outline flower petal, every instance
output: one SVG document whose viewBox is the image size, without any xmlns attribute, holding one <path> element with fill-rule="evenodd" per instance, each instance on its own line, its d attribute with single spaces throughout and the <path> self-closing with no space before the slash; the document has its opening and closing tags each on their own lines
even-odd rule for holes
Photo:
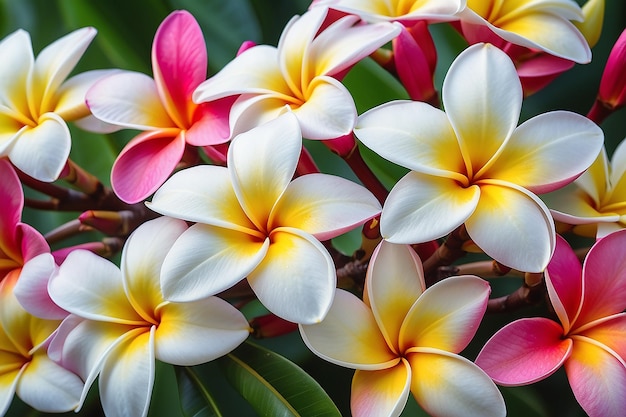
<svg viewBox="0 0 626 417">
<path fill-rule="evenodd" d="M 340 177 L 323 174 L 309 174 L 297 178 L 288 185 L 286 190 L 274 208 L 269 221 L 270 227 L 287 226 L 303 230 L 313 235 L 321 241 L 330 239 L 348 231 L 361 224 L 380 213 L 381 207 L 377 200 L 367 189 L 362 186 Z"/>
<path fill-rule="evenodd" d="M 517 320 L 505 326 L 490 338 L 480 352 L 475 363 L 480 367 L 498 384 L 507 386 L 524 385 L 530 384 L 544 379 L 558 370 L 570 355 L 572 348 L 572 340 L 568 338 L 563 338 L 563 328 L 553 321 L 545 318 L 536 317 Z"/>
<path fill-rule="evenodd" d="M 242 94 L 234 102 L 229 115 L 230 133 L 231 137 L 244 133 L 254 128 L 262 125 L 277 118 L 283 114 L 290 111 L 289 105 L 292 101 L 287 98 L 273 93 L 268 94 Z"/>
<path fill-rule="evenodd" d="M 604 136 L 600 128 L 588 119 L 575 113 L 560 111 L 554 111 L 537 116 L 525 122 L 516 129 L 497 159 L 484 175 L 490 178 L 496 178 L 517 184 L 539 194 L 555 190 L 572 181 L 593 163 L 602 147 Z"/>
<path fill-rule="evenodd" d="M 600 343 L 605 346 L 610 350 L 616 353 L 622 359 L 626 358 L 626 313 L 619 313 L 599 320 L 595 322 L 591 323 L 587 329 L 580 331 L 580 335 L 584 336 Z"/>
<path fill-rule="evenodd" d="M 429 241 L 445 236 L 468 219 L 477 207 L 481 193 L 479 187 L 473 186 L 464 189 L 455 179 L 437 177 L 416 172 L 409 172 L 394 186 L 385 202 L 381 216 L 381 233 L 384 238 L 394 243 L 405 243 L 409 244 Z"/>
<path fill-rule="evenodd" d="M 165 110 L 158 93 L 155 81 L 145 74 L 129 71 L 121 71 L 103 78 L 97 82 L 87 91 L 86 102 L 93 115 L 105 122 L 122 126 L 126 128 L 142 130 L 177 127 Z"/>
<path fill-rule="evenodd" d="M 198 301 L 186 303 L 166 303 L 158 310 L 160 315 L 160 322 L 155 334 L 155 358 L 163 362 L 181 366 L 192 366 L 211 361 L 230 352 L 248 337 L 250 329 L 248 322 L 241 312 L 227 302 L 217 297 L 211 297 Z"/>
<path fill-rule="evenodd" d="M 51 182 L 57 179 L 66 163 L 69 155 L 71 144 L 70 132 L 64 120 L 54 113 L 46 113 L 39 118 L 37 127 L 31 128 L 23 128 L 15 139 L 14 144 L 8 153 L 10 161 L 19 169 L 33 178 L 46 182 Z"/>
<path fill-rule="evenodd" d="M 263 305 L 271 312 L 284 319 L 295 323 L 310 324 L 320 322 L 326 315 L 331 305 L 336 284 L 336 272 L 334 262 L 325 247 L 314 237 L 297 229 L 281 227 L 272 231 L 269 238 L 270 243 L 267 254 L 261 263 L 248 276 L 248 282 Z"/>
<path fill-rule="evenodd" d="M 580 189 L 579 183 L 572 183 L 560 189 L 540 196 L 550 209 L 554 219 L 561 222 L 572 225 L 603 223 L 614 223 L 620 220 L 619 214 L 608 212 L 601 213 L 596 209 L 597 205 L 592 200 L 590 196 Z"/>
<path fill-rule="evenodd" d="M 263 240 L 241 232 L 202 224 L 194 224 L 178 238 L 165 258 L 161 273 L 161 286 L 165 299 L 172 301 L 185 302 L 201 299 L 229 288 L 247 276 L 265 257 L 270 243 L 268 239 Z"/>
<path fill-rule="evenodd" d="M 458 139 L 461 150 L 469 170 L 468 176 L 475 176 L 498 151 L 508 139 L 516 127 L 520 114 L 522 99 L 522 88 L 513 63 L 505 53 L 491 44 L 476 44 L 463 51 L 450 66 L 442 87 L 442 100 L 449 119 Z"/>
<path fill-rule="evenodd" d="M 5 63 L 0 69 L 0 105 L 3 105 L 22 114 L 29 114 L 28 103 L 28 94 L 26 94 L 26 85 L 28 77 L 34 64 L 34 58 L 32 49 L 31 40 L 29 33 L 22 29 L 18 29 L 0 41 L 0 53 Z"/>
<path fill-rule="evenodd" d="M 400 362 L 398 356 L 390 350 L 378 328 L 371 310 L 360 300 L 352 294 L 340 289 L 336 289 L 333 302 L 324 320 L 317 324 L 299 325 L 301 335 L 305 343 L 316 355 L 329 362 L 345 367 L 370 371 L 390 368 Z"/>
<path fill-rule="evenodd" d="M 412 378 L 411 373 L 411 369 L 407 361 L 403 359 L 396 365 L 390 368 L 379 370 L 363 370 L 359 369 L 355 372 L 352 383 L 351 402 L 351 409 L 353 416 L 399 416 L 406 405 L 410 391 L 411 382 Z"/>
<path fill-rule="evenodd" d="M 85 72 L 72 77 L 62 84 L 57 92 L 58 99 L 53 111 L 66 121 L 73 121 L 88 116 L 90 113 L 85 101 L 87 91 L 100 79 L 118 72 L 118 70 L 94 70 Z"/>
<path fill-rule="evenodd" d="M 229 115 L 232 105 L 235 101 L 235 97 L 228 97 L 207 103 L 203 103 L 198 106 L 194 115 L 193 125 L 185 132 L 185 139 L 188 144 L 195 146 L 206 146 L 219 144 L 227 142 L 230 138 Z"/>
<path fill-rule="evenodd" d="M 58 269 L 53 257 L 50 253 L 43 253 L 29 260 L 23 267 L 18 280 L 13 290 L 15 295 L 20 303 L 29 313 L 41 318 L 57 320 L 65 318 L 68 313 L 53 302 L 48 292 L 48 282 L 50 278 Z"/>
<path fill-rule="evenodd" d="M 548 209 L 540 199 L 526 190 L 513 184 L 491 180 L 488 184 L 480 185 L 480 199 L 475 210 L 465 223 L 470 237 L 485 253 L 502 264 L 521 271 L 532 272 L 542 272 L 548 264 L 555 247 L 555 232 L 553 220 Z"/>
<path fill-rule="evenodd" d="M 12 372 L 2 372 L 0 375 L 0 411 L 1 415 L 5 415 L 9 408 L 12 402 L 18 382 L 24 368 L 19 368 Z M 0 357 L 4 362 L 10 354 L 4 352 L 0 352 Z"/>
<path fill-rule="evenodd" d="M 442 416 L 477 417 L 500 416 L 504 417 L 506 413 L 505 403 L 498 389 L 490 378 L 476 365 L 463 357 L 436 349 L 426 348 L 421 348 L 407 352 L 407 358 L 411 366 L 412 372 L 411 391 L 416 400 L 429 415 Z"/>
<path fill-rule="evenodd" d="M 232 140 L 228 153 L 228 168 L 231 178 L 234 191 L 244 211 L 259 230 L 266 230 L 269 226 L 268 222 L 272 209 L 289 184 L 295 172 L 302 146 L 302 139 L 296 117 L 292 114 L 286 114 L 276 119 L 238 136 Z"/>
</svg>

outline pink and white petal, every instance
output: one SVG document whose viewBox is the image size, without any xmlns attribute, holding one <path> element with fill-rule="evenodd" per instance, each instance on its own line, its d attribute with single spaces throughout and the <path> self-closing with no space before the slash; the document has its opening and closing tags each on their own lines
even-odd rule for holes
<svg viewBox="0 0 626 417">
<path fill-rule="evenodd" d="M 473 177 L 479 170 L 486 169 L 489 161 L 494 159 L 512 134 L 518 123 L 522 101 L 522 88 L 515 68 L 510 58 L 501 50 L 490 44 L 476 44 L 465 49 L 450 66 L 442 87 L 442 98 L 448 118 L 456 134 L 462 154 L 467 165 L 471 165 L 472 172 L 467 174 Z"/>
<path fill-rule="evenodd" d="M 418 403 L 429 415 L 438 416 L 480 417 L 497 416 L 505 417 L 506 413 L 505 403 L 500 392 L 492 380 L 475 364 L 461 356 L 437 349 L 427 348 L 415 348 L 408 352 L 406 356 L 410 364 L 412 372 L 411 385 L 411 392 Z"/>
<path fill-rule="evenodd" d="M 66 121 L 73 121 L 88 116 L 90 111 L 86 104 L 86 95 L 88 90 L 99 80 L 107 76 L 120 72 L 119 70 L 92 70 L 75 75 L 62 84 L 56 93 L 57 101 L 53 111 Z"/>
<path fill-rule="evenodd" d="M 87 91 L 86 98 L 87 105 L 92 114 L 102 121 L 132 129 L 143 130 L 177 127 L 174 121 L 170 118 L 159 97 L 155 81 L 145 74 L 131 71 L 119 71 L 103 78 L 98 81 Z"/>
<path fill-rule="evenodd" d="M 47 242 L 41 233 L 33 227 L 27 224 L 19 222 L 15 230 L 18 243 L 21 247 L 22 257 L 25 263 L 29 261 L 36 256 L 41 254 L 50 252 L 50 248 Z"/>
<path fill-rule="evenodd" d="M 230 138 L 229 116 L 232 105 L 237 97 L 229 97 L 206 103 L 201 103 L 196 109 L 192 126 L 187 129 L 185 133 L 185 140 L 189 145 L 198 146 L 208 146 L 220 144 L 227 142 Z"/>
<path fill-rule="evenodd" d="M 326 76 L 318 76 L 312 80 L 304 94 L 306 99 L 299 107 L 292 106 L 293 113 L 297 116 L 304 138 L 317 140 L 337 138 L 351 133 L 357 121 L 357 111 L 352 97 L 348 90 L 336 79 Z"/>
<path fill-rule="evenodd" d="M 581 325 L 596 319 L 625 311 L 626 305 L 626 230 L 619 230 L 597 241 L 588 253 L 583 265 L 583 287 L 582 306 L 577 322 Z"/>
<path fill-rule="evenodd" d="M 572 340 L 564 337 L 563 329 L 557 322 L 544 318 L 534 317 L 536 318 L 524 318 L 513 322 L 503 327 L 490 338 L 479 353 L 475 363 L 485 371 L 497 384 L 507 386 L 514 386 L 531 384 L 544 379 L 558 370 L 568 358 L 572 350 Z"/>
<path fill-rule="evenodd" d="M 233 139 L 228 150 L 227 163 L 234 191 L 240 204 L 247 216 L 256 226 L 260 230 L 266 230 L 269 226 L 268 221 L 273 207 L 285 191 L 293 176 L 297 166 L 302 147 L 302 140 L 297 118 L 289 112 L 280 117 L 239 135 Z"/>
<path fill-rule="evenodd" d="M 416 172 L 409 172 L 394 186 L 385 202 L 381 216 L 381 231 L 383 238 L 394 243 L 403 243 L 410 244 L 424 242 L 443 237 L 465 222 L 474 212 L 481 197 L 480 187 L 474 186 L 465 188 L 453 179 L 433 176 Z"/>
<path fill-rule="evenodd" d="M 160 321 L 155 334 L 155 358 L 163 362 L 181 366 L 192 366 L 211 361 L 232 351 L 247 338 L 251 330 L 248 322 L 241 312 L 227 302 L 217 297 L 211 297 L 198 301 L 186 303 L 165 303 L 158 310 Z"/>
<path fill-rule="evenodd" d="M 201 299 L 216 294 L 229 288 L 239 282 L 254 270 L 265 257 L 270 244 L 269 239 L 263 239 L 238 231 L 198 223 L 190 227 L 178 238 L 165 258 L 161 272 L 161 288 L 165 299 L 176 302 L 187 302 Z"/>
<path fill-rule="evenodd" d="M 333 260 L 325 247 L 315 238 L 307 233 L 300 230 L 288 227 L 280 227 L 272 231 L 268 240 L 270 241 L 266 256 L 254 271 L 248 275 L 248 282 L 262 304 L 271 312 L 284 319 L 295 323 L 310 324 L 317 323 L 323 320 L 331 305 L 336 285 L 336 272 Z"/>
<path fill-rule="evenodd" d="M 517 185 L 495 180 L 485 181 L 480 186 L 480 199 L 475 210 L 465 223 L 469 236 L 486 254 L 502 264 L 521 271 L 532 272 L 543 272 L 552 256 L 555 245 L 555 227 L 550 212 L 543 202 L 535 195 Z"/>
<path fill-rule="evenodd" d="M 99 390 L 102 406 L 106 415 L 117 416 L 129 416 L 146 417 L 149 408 L 155 374 L 155 353 L 154 342 L 155 328 L 151 327 L 150 331 L 141 331 L 129 332 L 109 354 L 103 364 L 99 380 Z"/>
<path fill-rule="evenodd" d="M 546 269 L 545 274 L 545 282 L 551 303 L 556 313 L 564 328 L 564 333 L 569 333 L 571 327 L 577 319 L 581 305 L 583 294 L 582 266 L 576 255 L 565 239 L 557 235 L 555 250 L 551 260 Z"/>
<path fill-rule="evenodd" d="M 193 101 L 197 103 L 212 101 L 229 96 L 245 93 L 252 94 L 258 94 L 275 93 L 291 97 L 292 93 L 282 75 L 278 63 L 278 52 L 276 48 L 268 45 L 258 45 L 246 50 L 231 61 L 216 74 L 199 85 L 193 94 Z"/>
<path fill-rule="evenodd" d="M 29 114 L 28 103 L 28 96 L 25 92 L 27 80 L 34 63 L 34 59 L 30 37 L 29 33 L 22 29 L 18 29 L 0 41 L 0 53 L 5 64 L 0 67 L 0 103 L 10 108 L 23 114 Z"/>
<path fill-rule="evenodd" d="M 132 204 L 145 200 L 161 186 L 173 172 L 183 156 L 185 148 L 185 142 L 183 133 L 174 129 L 165 129 L 140 133 L 130 142 L 126 146 L 118 156 L 112 168 L 111 175 L 111 181 L 113 189 L 118 197 L 125 202 Z"/>
<path fill-rule="evenodd" d="M 352 381 L 351 396 L 351 407 L 352 415 L 356 417 L 367 416 L 383 416 L 396 417 L 400 415 L 405 407 L 410 393 L 412 374 L 408 361 L 402 359 L 399 363 L 392 367 L 380 370 L 364 370 L 358 369 L 355 373 Z"/>
<path fill-rule="evenodd" d="M 117 125 L 106 123 L 91 114 L 90 115 L 74 120 L 73 124 L 83 130 L 90 132 L 105 134 L 112 133 L 123 129 L 123 127 Z"/>
<path fill-rule="evenodd" d="M 65 318 L 68 312 L 60 307 L 51 299 L 47 288 L 49 279 L 58 269 L 53 257 L 50 253 L 43 253 L 28 261 L 23 267 L 18 280 L 13 291 L 20 304 L 31 314 L 44 319 L 59 320 Z"/>
<path fill-rule="evenodd" d="M 370 191 L 358 184 L 340 177 L 324 174 L 313 173 L 308 175 L 300 176 L 290 183 L 272 211 L 268 222 L 270 229 L 281 226 L 293 227 L 311 234 L 321 241 L 333 238 L 352 229 L 379 214 L 381 210 L 380 204 Z"/>
<path fill-rule="evenodd" d="M 92 27 L 86 27 L 74 31 L 62 37 L 45 47 L 36 58 L 30 78 L 29 91 L 31 102 L 31 113 L 36 114 L 51 110 L 56 92 L 59 87 L 72 71 L 97 33 L 96 29 Z"/>
<path fill-rule="evenodd" d="M 448 351 L 454 353 L 458 353 L 466 347 L 475 335 L 484 315 L 491 290 L 488 282 L 476 276 L 459 276 L 446 279 L 435 284 L 427 289 L 415 302 L 408 312 L 399 332 L 399 345 L 402 352 L 414 347 L 430 347 Z"/>
<path fill-rule="evenodd" d="M 319 323 L 306 325 L 299 324 L 300 333 L 305 343 L 313 353 L 325 360 L 343 367 L 371 371 L 391 368 L 401 361 L 397 353 L 390 349 L 379 330 L 372 312 L 362 301 L 352 294 L 342 289 L 336 289 L 333 302 L 324 320 Z"/>
<path fill-rule="evenodd" d="M 91 320 L 95 320 L 126 324 L 141 324 L 145 323 L 129 302 L 124 291 L 121 272 L 115 264 L 91 252 L 84 250 L 77 250 L 70 253 L 59 269 L 57 274 L 53 275 L 48 284 L 48 291 L 53 301 L 62 308 L 81 317 Z"/>
<path fill-rule="evenodd" d="M 169 114 L 178 126 L 185 126 L 189 121 L 190 112 L 196 105 L 191 101 L 192 93 L 207 78 L 207 56 L 205 40 L 201 28 L 193 16 L 187 10 L 177 10 L 168 15 L 160 25 L 155 35 L 152 50 L 152 64 L 154 77 L 161 101 Z"/>
<path fill-rule="evenodd" d="M 70 152 L 71 142 L 70 132 L 64 120 L 54 113 L 45 113 L 39 118 L 37 127 L 21 129 L 8 153 L 9 160 L 19 169 L 33 178 L 46 182 L 51 182 L 57 179 L 65 165 Z"/>
<path fill-rule="evenodd" d="M 422 102 L 395 100 L 381 105 L 362 114 L 359 118 L 354 132 L 358 139 L 365 145 L 386 159 L 407 168 L 428 174 L 454 178 L 466 182 L 465 176 L 459 173 L 459 168 L 465 167 L 455 134 L 445 113 L 439 109 Z"/>
<path fill-rule="evenodd" d="M 520 185 L 538 194 L 552 191 L 562 187 L 576 178 L 593 163 L 603 146 L 604 138 L 602 130 L 594 123 L 585 117 L 575 113 L 563 111 L 555 111 L 539 115 L 525 122 L 516 129 L 498 157 L 485 173 L 486 177 L 499 179 Z"/>
<path fill-rule="evenodd" d="M 619 313 L 614 315 L 603 318 L 590 323 L 582 328 L 576 330 L 576 333 L 598 342 L 617 354 L 621 358 L 626 361 L 626 313 Z"/>
<path fill-rule="evenodd" d="M 209 165 L 201 165 L 179 171 L 166 181 L 157 191 L 151 201 L 146 203 L 149 208 L 161 214 L 189 221 L 214 225 L 252 233 L 256 228 L 248 218 L 241 208 L 232 186 L 228 170 L 224 167 Z"/>
<path fill-rule="evenodd" d="M 565 364 L 565 368 L 569 382 L 575 397 L 580 405 L 590 417 L 618 416 L 622 414 L 626 406 L 626 397 L 622 394 L 626 388 L 626 367 L 623 359 L 618 358 L 603 345 L 591 339 L 576 337 L 572 354 Z"/>
<path fill-rule="evenodd" d="M 129 237 L 124 247 L 120 265 L 124 287 L 128 299 L 138 313 L 147 320 L 155 320 L 155 310 L 163 301 L 160 283 L 161 268 L 164 259 L 177 238 L 188 228 L 185 221 L 164 216 L 141 224 Z"/>
<path fill-rule="evenodd" d="M 16 391 L 19 398 L 27 404 L 39 411 L 50 413 L 58 413 L 73 410 L 78 406 L 84 384 L 78 376 L 49 359 L 45 351 L 38 351 L 33 357 L 19 380 Z"/>
<path fill-rule="evenodd" d="M 398 245 L 383 240 L 375 249 L 372 254 L 366 275 L 364 296 L 369 304 L 378 325 L 389 346 L 392 346 L 400 352 L 398 339 L 403 321 L 412 306 L 425 290 L 425 284 L 422 263 L 419 257 L 409 245 Z"/>
</svg>

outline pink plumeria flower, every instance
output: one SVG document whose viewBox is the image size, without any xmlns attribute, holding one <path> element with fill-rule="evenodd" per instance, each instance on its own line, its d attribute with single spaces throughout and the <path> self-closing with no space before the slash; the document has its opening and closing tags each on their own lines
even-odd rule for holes
<svg viewBox="0 0 626 417">
<path fill-rule="evenodd" d="M 0 42 L 0 54 L 4 61 L 0 69 L 0 125 L 3 129 L 0 133 L 0 157 L 6 157 L 23 172 L 37 180 L 49 182 L 56 180 L 65 166 L 71 147 L 71 137 L 66 121 L 83 121 L 82 127 L 98 130 L 96 126 L 89 123 L 89 111 L 84 102 L 85 92 L 95 81 L 110 72 L 104 70 L 90 71 L 82 73 L 66 80 L 96 34 L 95 28 L 87 27 L 75 31 L 61 38 L 44 48 L 35 60 L 29 34 L 23 30 L 15 31 Z"/>
<path fill-rule="evenodd" d="M 624 76 L 626 69 L 626 29 L 624 29 L 619 37 L 616 41 L 610 53 L 604 70 L 602 76 L 597 97 L 593 107 L 590 112 L 589 117 L 600 123 L 610 114 L 626 105 L 626 76 Z"/>
<path fill-rule="evenodd" d="M 548 208 L 535 194 L 555 190 L 572 181 L 591 164 L 602 147 L 603 133 L 599 127 L 584 117 L 570 112 L 556 111 L 537 116 L 517 127 L 522 103 L 522 90 L 514 65 L 505 53 L 489 44 L 476 44 L 463 51 L 451 65 L 442 87 L 442 96 L 445 112 L 422 102 L 396 101 L 387 103 L 362 114 L 354 133 L 364 144 L 385 158 L 412 170 L 394 186 L 385 202 L 381 218 L 381 232 L 383 237 L 395 243 L 418 243 L 440 238 L 464 223 L 473 242 L 494 260 L 515 269 L 531 272 L 542 272 L 553 253 L 555 237 L 554 223 Z"/>
<path fill-rule="evenodd" d="M 549 297 L 560 323 L 544 317 L 526 318 L 512 322 L 497 332 L 484 346 L 476 361 L 498 384 L 510 386 L 530 384 L 546 378 L 563 366 L 576 399 L 590 417 L 622 416 L 626 406 L 626 365 L 626 290 L 626 230 L 616 232 L 601 239 L 589 251 L 582 267 L 576 255 L 564 239 L 559 238 L 554 256 L 547 269 L 545 277 Z"/>
<path fill-rule="evenodd" d="M 126 128 L 144 131 L 128 143 L 116 160 L 111 173 L 112 188 L 123 201 L 133 203 L 143 200 L 153 193 L 169 176 L 183 157 L 187 145 L 204 146 L 219 144 L 228 141 L 228 112 L 232 100 L 224 100 L 209 104 L 196 105 L 191 99 L 192 93 L 207 76 L 207 57 L 205 41 L 200 27 L 192 15 L 185 11 L 175 11 L 162 22 L 156 33 L 152 48 L 152 63 L 154 79 L 142 73 L 123 71 L 105 78 L 93 86 L 87 93 L 87 104 L 94 115 L 105 122 Z"/>
<path fill-rule="evenodd" d="M 486 309 L 490 288 L 487 282 L 475 276 L 450 277 L 425 290 L 421 260 L 408 245 L 397 245 L 383 241 L 374 251 L 366 275 L 364 301 L 339 288 L 329 312 L 322 323 L 300 326 L 301 335 L 309 348 L 318 356 L 333 363 L 356 370 L 352 382 L 351 407 L 353 416 L 399 416 L 404 408 L 410 392 L 425 411 L 434 416 L 484 417 L 505 415 L 506 411 L 502 396 L 493 382 L 478 366 L 458 354 L 473 338 Z"/>
<path fill-rule="evenodd" d="M 62 323 L 49 348 L 49 356 L 77 374 L 85 381 L 78 409 L 80 409 L 90 387 L 98 375 L 100 398 L 106 416 L 147 416 L 155 374 L 155 360 L 182 366 L 191 366 L 210 361 L 231 351 L 247 338 L 250 329 L 244 316 L 229 303 L 216 297 L 208 297 L 198 301 L 179 304 L 164 300 L 159 281 L 163 259 L 173 243 L 187 228 L 186 223 L 180 220 L 162 217 L 143 224 L 130 236 L 122 252 L 121 270 L 111 262 L 88 251 L 73 250 L 50 281 L 48 288 L 51 296 L 56 303 L 71 313 Z"/>
<path fill-rule="evenodd" d="M 456 14 L 465 8 L 466 0 L 314 0 L 310 8 L 324 6 L 360 16 L 364 20 L 369 22 L 384 21 L 399 21 L 403 23 L 410 23 L 420 20 L 427 20 L 433 22 L 437 22 L 457 20 Z"/>
<path fill-rule="evenodd" d="M 321 321 L 331 304 L 336 284 L 336 270 L 329 253 L 320 241 L 332 238 L 362 224 L 380 213 L 380 204 L 367 189 L 343 178 L 325 174 L 303 175 L 292 181 L 302 147 L 302 139 L 297 118 L 293 113 L 286 113 L 278 118 L 234 138 L 229 149 L 227 167 L 199 166 L 182 170 L 172 176 L 155 194 L 149 207 L 159 213 L 196 223 L 176 241 L 164 261 L 161 282 L 166 299 L 183 302 L 202 298 L 225 290 L 246 277 L 261 302 L 273 313 L 291 322 L 310 323 Z"/>
<path fill-rule="evenodd" d="M 582 10 L 574 0 L 529 0 L 507 1 L 485 0 L 467 0 L 467 7 L 459 14 L 462 33 L 470 43 L 485 42 L 490 42 L 493 34 L 508 42 L 535 50 L 543 51 L 552 55 L 579 63 L 588 63 L 591 59 L 591 50 L 584 36 L 571 21 L 582 21 L 584 17 Z"/>
<path fill-rule="evenodd" d="M 280 38 L 277 48 L 266 45 L 260 45 L 247 49 L 228 64 L 218 73 L 200 85 L 192 97 L 197 102 L 207 102 L 234 95 L 240 95 L 233 105 L 230 115 L 231 136 L 241 133 L 290 111 L 297 117 L 303 136 L 309 139 L 334 139 L 351 133 L 357 118 L 356 107 L 351 95 L 338 79 L 352 66 L 397 35 L 400 27 L 387 23 L 360 25 L 358 16 L 327 12 L 328 8 L 320 7 L 293 18 L 286 26 Z"/>
<path fill-rule="evenodd" d="M 74 410 L 78 405 L 83 383 L 77 375 L 55 363 L 47 355 L 49 337 L 57 328 L 61 321 L 56 320 L 47 320 L 36 317 L 28 313 L 17 300 L 13 291 L 17 278 L 15 274 L 0 281 L 0 415 L 4 415 L 9 407 L 14 395 L 33 408 L 46 413 L 56 413 Z"/>
</svg>

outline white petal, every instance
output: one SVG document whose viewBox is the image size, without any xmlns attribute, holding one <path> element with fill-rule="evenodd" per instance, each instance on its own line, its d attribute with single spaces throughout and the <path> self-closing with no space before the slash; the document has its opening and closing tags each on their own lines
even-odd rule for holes
<svg viewBox="0 0 626 417">
<path fill-rule="evenodd" d="M 47 287 L 49 279 L 58 269 L 53 257 L 50 253 L 42 253 L 26 262 L 22 269 L 20 276 L 13 290 L 15 295 L 22 306 L 30 313 L 38 317 L 49 319 L 63 319 L 68 313 L 53 302 L 49 295 Z"/>
<path fill-rule="evenodd" d="M 62 84 L 57 92 L 58 100 L 54 109 L 54 112 L 67 121 L 72 121 L 89 115 L 89 110 L 85 102 L 86 93 L 93 84 L 103 77 L 117 72 L 119 70 L 93 70 L 84 72 L 72 77 Z"/>
<path fill-rule="evenodd" d="M 26 81 L 34 63 L 34 58 L 31 43 L 30 35 L 25 31 L 20 29 L 5 37 L 0 42 L 0 53 L 3 58 L 3 64 L 0 68 L 0 104 L 8 107 L 23 114 L 29 114 L 26 90 Z"/>
<path fill-rule="evenodd" d="M 272 93 L 268 94 L 243 94 L 238 97 L 231 108 L 229 117 L 229 121 L 231 132 L 231 137 L 241 134 L 275 119 L 285 113 L 290 111 L 289 104 L 293 101 L 288 97 L 282 96 Z"/>
</svg>

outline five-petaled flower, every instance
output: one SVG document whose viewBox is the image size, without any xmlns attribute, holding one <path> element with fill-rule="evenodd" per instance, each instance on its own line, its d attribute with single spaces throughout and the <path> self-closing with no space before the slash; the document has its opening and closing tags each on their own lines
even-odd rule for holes
<svg viewBox="0 0 626 417">
<path fill-rule="evenodd" d="M 548 263 L 554 248 L 555 235 L 553 219 L 547 207 L 535 194 L 555 190 L 574 180 L 593 162 L 603 143 L 603 133 L 599 127 L 584 117 L 571 112 L 557 111 L 539 115 L 517 126 L 522 102 L 522 90 L 514 66 L 506 54 L 489 44 L 476 44 L 463 51 L 452 64 L 443 84 L 442 96 L 445 112 L 422 102 L 395 101 L 384 104 L 365 113 L 360 118 L 354 133 L 365 145 L 389 160 L 412 170 L 394 186 L 385 202 L 381 218 L 381 232 L 384 238 L 396 243 L 418 243 L 440 238 L 464 223 L 471 239 L 488 255 L 503 264 L 522 271 L 541 272 Z"/>
<path fill-rule="evenodd" d="M 232 100 L 228 99 L 199 105 L 194 103 L 191 98 L 193 92 L 207 77 L 207 57 L 205 41 L 201 29 L 192 15 L 186 11 L 175 11 L 162 22 L 155 35 L 152 50 L 153 79 L 142 73 L 122 71 L 102 79 L 87 92 L 87 103 L 94 116 L 108 123 L 127 128 L 145 131 L 129 142 L 117 158 L 111 173 L 111 183 L 116 194 L 124 201 L 134 203 L 145 199 L 151 194 L 169 177 L 183 157 L 187 145 L 201 146 L 214 145 L 226 142 L 229 138 L 228 123 L 228 113 Z"/>
<path fill-rule="evenodd" d="M 146 416 L 155 376 L 155 360 L 175 365 L 188 366 L 208 362 L 229 352 L 246 339 L 249 333 L 249 325 L 242 313 L 226 301 L 216 297 L 208 297 L 198 301 L 186 303 L 174 303 L 164 300 L 160 287 L 160 272 L 163 259 L 173 243 L 187 228 L 185 221 L 162 217 L 143 224 L 130 236 L 122 252 L 121 269 L 109 261 L 88 251 L 80 250 L 71 252 L 48 284 L 50 295 L 57 304 L 71 313 L 61 324 L 48 349 L 49 356 L 64 367 L 75 372 L 85 381 L 78 409 L 81 408 L 90 387 L 98 375 L 100 397 L 106 416 Z"/>
<path fill-rule="evenodd" d="M 425 290 L 421 260 L 408 245 L 397 245 L 383 241 L 374 252 L 366 275 L 364 301 L 345 291 L 338 289 L 332 306 L 325 320 L 318 324 L 299 326 L 305 342 L 314 353 L 330 362 L 356 370 L 352 381 L 351 408 L 354 416 L 399 416 L 404 408 L 410 392 L 421 406 L 432 416 L 505 416 L 505 408 L 502 396 L 493 382 L 478 366 L 458 354 L 472 339 L 486 309 L 490 288 L 487 282 L 475 276 L 451 277 Z"/>
<path fill-rule="evenodd" d="M 546 378 L 563 366 L 575 396 L 582 407 L 592 417 L 622 416 L 626 405 L 626 398 L 623 394 L 626 387 L 626 308 L 626 229 L 612 233 L 598 241 L 589 251 L 582 267 L 574 252 L 564 239 L 559 238 L 554 256 L 547 268 L 545 276 L 549 297 L 560 323 L 544 317 L 525 318 L 512 322 L 497 332 L 486 344 L 475 361 L 499 384 L 512 386 L 530 384 Z"/>
<path fill-rule="evenodd" d="M 384 21 L 398 21 L 404 24 L 412 25 L 416 21 L 424 21 L 435 22 L 457 20 L 457 14 L 465 8 L 465 0 L 346 0 L 314 0 L 310 7 L 317 7 L 324 6 L 360 16 L 364 20 L 369 22 Z"/>
<path fill-rule="evenodd" d="M 157 192 L 148 206 L 159 213 L 196 223 L 176 241 L 163 264 L 162 286 L 165 297 L 172 300 L 185 301 L 202 298 L 229 288 L 245 277 L 259 299 L 270 311 L 287 320 L 300 323 L 312 323 L 321 321 L 331 304 L 336 284 L 336 269 L 329 253 L 320 241 L 331 239 L 361 224 L 379 214 L 381 205 L 367 189 L 346 179 L 326 174 L 310 174 L 301 176 L 292 181 L 302 147 L 302 138 L 296 116 L 291 112 L 234 138 L 229 149 L 227 167 L 211 166 L 192 167 L 176 173 Z"/>
</svg>

